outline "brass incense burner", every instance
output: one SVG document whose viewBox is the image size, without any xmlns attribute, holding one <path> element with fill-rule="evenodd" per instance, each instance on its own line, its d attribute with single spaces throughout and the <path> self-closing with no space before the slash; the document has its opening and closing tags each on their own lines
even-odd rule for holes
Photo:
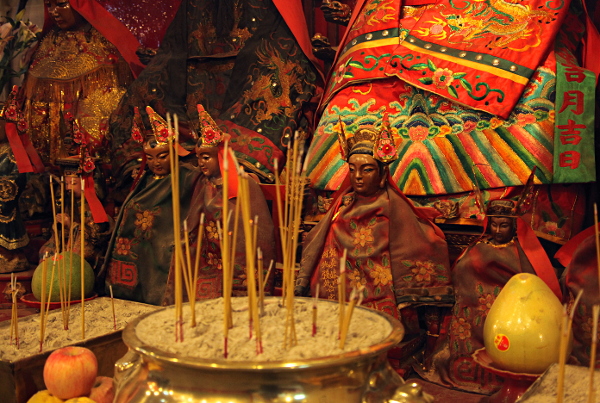
<svg viewBox="0 0 600 403">
<path fill-rule="evenodd" d="M 196 359 L 165 352 L 144 344 L 136 335 L 136 325 L 149 315 L 140 316 L 123 331 L 123 339 L 130 351 L 117 363 L 116 370 L 117 393 L 115 403 L 185 402 L 222 403 L 293 402 L 318 403 L 324 402 L 365 403 L 400 402 L 416 400 L 402 400 L 405 395 L 400 388 L 404 382 L 388 363 L 387 351 L 403 339 L 404 329 L 398 320 L 381 312 L 359 307 L 368 310 L 369 314 L 382 316 L 390 323 L 392 330 L 382 341 L 369 347 L 332 356 L 312 359 L 288 361 L 237 361 Z"/>
</svg>

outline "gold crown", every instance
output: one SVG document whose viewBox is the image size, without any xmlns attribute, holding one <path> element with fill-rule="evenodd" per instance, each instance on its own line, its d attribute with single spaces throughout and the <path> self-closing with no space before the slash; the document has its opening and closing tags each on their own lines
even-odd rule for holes
<svg viewBox="0 0 600 403">
<path fill-rule="evenodd" d="M 163 145 L 167 143 L 170 135 L 166 121 L 157 113 L 149 106 L 147 106 L 146 109 L 152 128 L 154 136 L 156 141 L 159 145 Z"/>
<path fill-rule="evenodd" d="M 199 137 L 198 146 L 217 146 L 224 139 L 224 135 L 210 115 L 204 108 L 200 103 L 197 106 L 199 122 Z"/>
<path fill-rule="evenodd" d="M 382 127 L 378 133 L 368 128 L 361 128 L 351 137 L 346 137 L 342 120 L 340 116 L 337 127 L 338 139 L 340 145 L 342 158 L 347 162 L 351 154 L 367 154 L 372 155 L 374 159 L 386 164 L 390 163 L 398 158 L 398 148 L 391 130 L 387 113 L 383 115 Z"/>
</svg>

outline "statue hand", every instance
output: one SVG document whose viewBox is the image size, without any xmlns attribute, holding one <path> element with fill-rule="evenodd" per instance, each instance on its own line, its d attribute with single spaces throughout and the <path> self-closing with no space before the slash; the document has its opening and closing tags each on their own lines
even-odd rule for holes
<svg viewBox="0 0 600 403">
<path fill-rule="evenodd" d="M 65 227 L 70 227 L 71 223 L 70 217 L 66 214 L 65 214 L 60 213 L 56 215 L 56 222 L 63 225 Z"/>
</svg>

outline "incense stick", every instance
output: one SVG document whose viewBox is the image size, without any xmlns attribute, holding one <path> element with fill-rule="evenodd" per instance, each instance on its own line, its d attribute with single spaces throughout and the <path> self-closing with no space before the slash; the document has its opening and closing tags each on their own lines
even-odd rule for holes
<svg viewBox="0 0 600 403">
<path fill-rule="evenodd" d="M 85 178 L 81 177 L 81 195 L 80 218 L 80 238 L 81 242 L 80 251 L 80 257 L 81 295 L 81 333 L 82 339 L 85 339 L 85 226 L 85 199 L 84 195 L 85 191 Z M 73 266 L 72 262 L 71 260 L 71 266 Z"/>
<path fill-rule="evenodd" d="M 68 321 L 66 301 L 67 297 L 66 261 L 66 257 L 63 252 L 65 251 L 64 244 L 65 246 L 65 227 L 64 223 L 65 217 L 64 189 L 65 191 L 64 180 L 64 176 L 60 176 L 60 202 L 62 222 L 61 231 L 61 238 L 56 240 L 56 244 L 55 247 L 58 252 L 62 254 L 63 258 L 60 262 L 59 271 L 59 290 L 61 311 L 63 322 L 63 328 L 68 331 Z"/>
<path fill-rule="evenodd" d="M 358 292 L 356 287 L 354 287 L 351 292 L 349 306 L 345 309 L 345 313 L 343 322 L 343 326 L 341 330 L 341 334 L 339 342 L 339 348 L 344 349 L 348 331 L 350 324 L 354 308 L 356 305 L 358 297 Z"/>
<path fill-rule="evenodd" d="M 183 297 L 181 263 L 181 250 L 179 201 L 178 166 L 178 155 L 176 151 L 177 135 L 178 128 L 174 129 L 171 123 L 171 116 L 168 112 L 166 116 L 168 133 L 169 155 L 170 170 L 172 198 L 174 247 L 175 294 L 175 313 L 176 317 L 175 334 L 176 342 L 183 341 L 183 318 L 182 309 Z M 178 126 L 178 118 L 174 114 L 174 120 L 175 126 Z"/>
<path fill-rule="evenodd" d="M 262 285 L 263 289 L 267 286 L 272 269 L 274 265 L 274 260 L 271 260 L 270 263 L 269 268 L 265 276 L 264 281 Z"/>
<path fill-rule="evenodd" d="M 346 294 L 346 272 L 345 268 L 347 256 L 347 249 L 344 249 L 342 257 L 340 260 L 339 267 L 338 291 L 339 313 L 339 332 L 338 336 L 341 338 L 344 321 L 345 314 Z"/>
<path fill-rule="evenodd" d="M 113 327 L 115 331 L 117 330 L 116 315 L 115 311 L 114 298 L 112 286 L 113 285 L 109 285 L 110 294 L 112 310 L 113 318 Z"/>
<path fill-rule="evenodd" d="M 233 271 L 233 259 L 234 249 L 230 249 L 229 220 L 229 189 L 228 185 L 229 179 L 229 155 L 228 140 L 224 141 L 224 149 L 223 172 L 221 172 L 222 180 L 222 236 L 221 245 L 222 279 L 222 283 L 224 303 L 224 321 L 225 337 L 228 337 L 228 329 L 232 326 L 231 305 L 231 297 L 232 277 L 230 271 Z"/>
<path fill-rule="evenodd" d="M 588 399 L 588 403 L 592 403 L 595 402 L 595 395 L 594 380 L 596 359 L 598 336 L 598 324 L 600 309 L 600 305 L 593 305 L 593 312 L 592 316 L 593 320 L 593 330 L 592 337 L 590 358 L 589 371 L 589 380 Z"/>
<path fill-rule="evenodd" d="M 258 292 L 259 292 L 258 298 L 259 302 L 260 317 L 264 315 L 264 299 L 265 295 L 263 283 L 264 284 L 263 260 L 262 251 L 260 248 L 257 248 L 257 270 L 258 276 L 257 283 L 259 288 Z M 256 238 L 255 243 L 256 245 Z"/>
<path fill-rule="evenodd" d="M 560 330 L 561 334 L 559 354 L 559 369 L 557 385 L 557 403 L 562 403 L 564 398 L 564 382 L 565 366 L 568 340 L 569 336 L 568 331 L 568 321 L 567 308 L 565 304 L 563 307 L 562 321 Z"/>
<path fill-rule="evenodd" d="M 317 312 L 318 308 L 317 306 L 319 294 L 320 283 L 317 283 L 316 290 L 313 301 L 312 314 L 312 318 L 313 322 L 312 327 L 312 336 L 315 337 L 317 333 L 317 316 L 318 316 Z"/>
<path fill-rule="evenodd" d="M 45 317 L 44 312 L 47 281 L 46 277 L 47 275 L 47 263 L 48 251 L 44 255 L 42 263 L 42 269 L 41 292 L 40 315 L 40 353 L 43 349 L 43 344 L 45 333 Z"/>
</svg>

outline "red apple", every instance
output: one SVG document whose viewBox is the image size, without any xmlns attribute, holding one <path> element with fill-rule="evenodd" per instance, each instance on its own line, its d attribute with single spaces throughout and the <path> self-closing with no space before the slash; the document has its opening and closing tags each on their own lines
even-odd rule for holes
<svg viewBox="0 0 600 403">
<path fill-rule="evenodd" d="M 43 372 L 43 376 L 46 387 L 51 394 L 63 400 L 89 395 L 97 377 L 98 367 L 97 360 L 93 352 L 87 348 L 74 346 L 70 346 L 56 350 L 50 354 L 46 361 Z"/>
<path fill-rule="evenodd" d="M 115 396 L 115 392 L 113 382 L 113 378 L 104 376 L 98 376 L 93 387 L 89 396 L 90 399 L 97 403 L 112 403 Z"/>
</svg>

